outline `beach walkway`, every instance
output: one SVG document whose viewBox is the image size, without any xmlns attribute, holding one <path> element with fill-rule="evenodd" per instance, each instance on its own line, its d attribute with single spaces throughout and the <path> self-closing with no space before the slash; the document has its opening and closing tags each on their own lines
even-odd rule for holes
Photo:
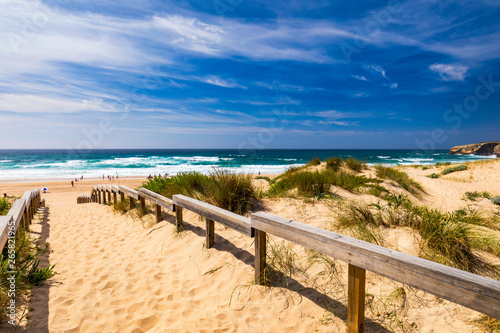
<svg viewBox="0 0 500 333">
<path fill-rule="evenodd" d="M 50 242 L 50 252 L 42 261 L 43 265 L 56 265 L 57 276 L 33 290 L 28 332 L 222 332 L 307 331 L 318 323 L 316 318 L 324 313 L 324 309 L 309 300 L 281 293 L 266 293 L 263 287 L 253 285 L 253 244 L 251 239 L 231 230 L 217 229 L 216 245 L 207 251 L 204 246 L 205 234 L 198 216 L 186 214 L 189 230 L 179 235 L 174 234 L 174 216 L 165 214 L 163 222 L 145 228 L 142 221 L 127 215 L 114 213 L 111 207 L 93 203 L 76 205 L 77 192 L 57 192 L 44 195 L 48 203 L 42 219 L 33 224 L 32 229 L 41 236 L 40 243 Z M 325 326 L 320 326 L 319 331 L 332 330 Z"/>
</svg>

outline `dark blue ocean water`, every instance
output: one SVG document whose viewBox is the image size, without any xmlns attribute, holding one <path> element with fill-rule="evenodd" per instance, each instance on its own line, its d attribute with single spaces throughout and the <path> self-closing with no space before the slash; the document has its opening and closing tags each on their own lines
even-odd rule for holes
<svg viewBox="0 0 500 333">
<path fill-rule="evenodd" d="M 97 178 L 103 175 L 136 176 L 146 176 L 150 174 L 175 174 L 185 171 L 198 171 L 206 174 L 215 168 L 226 168 L 237 172 L 271 174 L 283 172 L 289 165 L 302 165 L 316 156 L 322 159 L 332 156 L 353 157 L 367 162 L 371 164 L 405 165 L 416 164 L 432 164 L 442 161 L 460 162 L 482 158 L 475 156 L 449 156 L 447 150 L 428 152 L 409 150 L 267 150 L 257 151 L 223 150 L 146 150 L 98 150 L 84 153 L 62 150 L 0 150 L 0 179 L 71 179 L 82 175 L 86 178 Z"/>
</svg>

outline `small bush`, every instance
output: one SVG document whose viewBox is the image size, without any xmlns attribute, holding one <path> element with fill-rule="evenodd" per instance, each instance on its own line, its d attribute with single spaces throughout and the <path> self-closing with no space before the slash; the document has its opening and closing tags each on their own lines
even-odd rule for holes
<svg viewBox="0 0 500 333">
<path fill-rule="evenodd" d="M 326 164 L 326 168 L 335 172 L 339 170 L 342 165 L 342 158 L 338 157 L 330 157 L 325 160 Z"/>
<path fill-rule="evenodd" d="M 428 170 L 432 168 L 431 166 L 425 165 L 427 166 L 422 166 L 422 170 Z"/>
<path fill-rule="evenodd" d="M 430 174 L 428 177 L 434 179 L 440 178 L 439 177 L 439 175 L 435 173 Z"/>
<path fill-rule="evenodd" d="M 321 161 L 319 157 L 314 157 L 310 162 L 309 160 L 308 165 L 311 166 L 316 166 L 321 164 Z"/>
<path fill-rule="evenodd" d="M 402 188 L 415 195 L 419 195 L 419 191 L 423 192 L 423 188 L 419 183 L 412 179 L 404 172 L 400 171 L 393 167 L 375 166 L 377 178 L 378 177 L 385 179 L 389 179 L 394 181 L 399 184 Z"/>
<path fill-rule="evenodd" d="M 451 162 L 447 161 L 448 162 L 439 162 L 435 163 L 436 168 L 437 167 L 442 166 L 447 166 L 451 165 Z"/>
<path fill-rule="evenodd" d="M 0 216 L 7 215 L 12 205 L 8 199 L 3 197 L 1 198 L 0 199 Z"/>
<path fill-rule="evenodd" d="M 499 205 L 500 207 L 500 196 L 495 196 L 497 197 L 493 197 L 491 200 L 492 203 L 496 205 Z"/>
<path fill-rule="evenodd" d="M 442 175 L 446 175 L 451 173 L 460 171 L 464 171 L 468 169 L 466 165 L 459 165 L 459 166 L 448 168 L 447 168 L 441 172 Z"/>
<path fill-rule="evenodd" d="M 354 171 L 359 172 L 364 169 L 366 168 L 366 163 L 355 159 L 353 158 L 349 158 L 345 160 L 345 163 L 348 168 Z"/>
</svg>

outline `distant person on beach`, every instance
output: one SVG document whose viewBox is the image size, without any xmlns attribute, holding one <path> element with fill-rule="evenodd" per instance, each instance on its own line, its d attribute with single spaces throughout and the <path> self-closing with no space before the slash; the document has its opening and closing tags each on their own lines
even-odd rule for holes
<svg viewBox="0 0 500 333">
<path fill-rule="evenodd" d="M 105 179 L 105 175 L 103 173 L 103 181 Z"/>
<path fill-rule="evenodd" d="M 81 180 L 83 180 L 84 176 L 83 178 L 83 174 L 80 179 Z"/>
<path fill-rule="evenodd" d="M 74 181 L 72 179 L 71 184 L 71 186 L 74 187 Z"/>
</svg>

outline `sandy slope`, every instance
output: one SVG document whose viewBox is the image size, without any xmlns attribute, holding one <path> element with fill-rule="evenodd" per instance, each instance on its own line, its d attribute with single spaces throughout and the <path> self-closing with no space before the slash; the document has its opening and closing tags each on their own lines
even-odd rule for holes
<svg viewBox="0 0 500 333">
<path fill-rule="evenodd" d="M 103 181 L 85 181 L 72 188 L 67 183 L 33 184 L 0 184 L 1 191 L 19 195 L 25 190 L 46 185 L 52 190 L 45 195 L 47 206 L 31 229 L 40 234 L 42 243 L 49 242 L 52 250 L 43 263 L 55 264 L 58 275 L 33 291 L 27 331 L 32 332 L 268 332 L 345 332 L 346 307 L 345 288 L 346 277 L 344 264 L 337 263 L 340 281 L 331 281 L 321 287 L 309 283 L 314 272 L 302 279 L 290 280 L 288 288 L 266 288 L 253 285 L 253 241 L 231 230 L 217 226 L 215 247 L 209 250 L 204 247 L 204 223 L 192 213 L 184 214 L 189 230 L 179 235 L 174 234 L 174 215 L 165 213 L 162 223 L 154 224 L 150 215 L 141 220 L 128 214 L 115 214 L 109 206 L 94 204 L 76 204 L 77 193 L 90 193 L 91 185 Z M 465 205 L 461 198 L 465 190 L 487 190 L 499 195 L 500 161 L 474 171 L 472 183 L 441 178 L 435 181 L 425 177 L 431 170 L 406 169 L 423 184 L 428 193 L 424 201 L 448 209 L 455 209 Z M 408 321 L 424 332 L 474 332 L 474 327 L 468 321 L 478 316 L 474 311 L 437 299 L 433 296 L 418 291 L 418 301 L 410 305 Z M 312 204 L 293 199 L 264 200 L 264 208 L 271 213 L 326 228 L 332 220 L 335 207 L 325 202 Z M 391 317 L 391 312 L 379 306 L 367 307 L 367 332 L 388 332 L 380 323 L 393 330 L 402 330 Z M 385 235 L 392 247 L 416 255 L 415 247 L 406 230 L 387 230 Z M 369 272 L 367 290 L 372 295 L 385 297 L 399 285 Z M 141 180 L 121 180 L 121 183 L 133 187 L 140 184 Z M 294 247 L 299 255 L 306 255 L 302 248 Z M 355 195 L 339 192 L 346 197 L 357 199 Z M 487 202 L 480 204 L 492 209 Z M 0 330 L 7 331 L 8 327 L 4 325 Z"/>
</svg>

